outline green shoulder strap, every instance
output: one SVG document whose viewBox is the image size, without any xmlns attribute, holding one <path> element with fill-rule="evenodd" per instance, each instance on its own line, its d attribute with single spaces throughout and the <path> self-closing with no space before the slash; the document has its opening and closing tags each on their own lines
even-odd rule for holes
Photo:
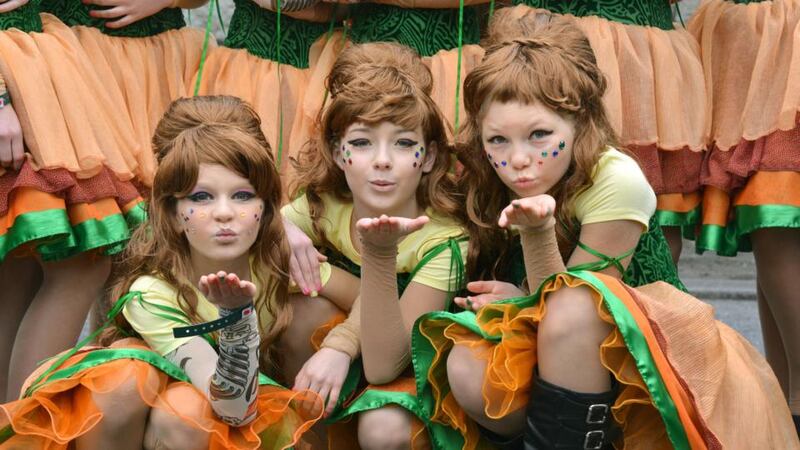
<svg viewBox="0 0 800 450">
<path fill-rule="evenodd" d="M 625 269 L 622 265 L 620 261 L 632 255 L 636 249 L 635 247 L 619 256 L 613 257 L 604 254 L 587 246 L 578 240 L 577 245 L 586 252 L 600 259 L 600 261 L 589 262 L 570 267 L 567 269 L 570 271 L 592 271 L 596 272 L 601 271 L 613 265 L 614 267 L 618 269 L 621 275 L 625 273 Z"/>
</svg>

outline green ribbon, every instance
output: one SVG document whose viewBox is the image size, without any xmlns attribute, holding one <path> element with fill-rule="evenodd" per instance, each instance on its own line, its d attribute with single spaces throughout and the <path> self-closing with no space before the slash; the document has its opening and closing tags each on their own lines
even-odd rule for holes
<svg viewBox="0 0 800 450">
<path fill-rule="evenodd" d="M 613 265 L 613 266 L 619 270 L 620 274 L 624 274 L 625 270 L 620 261 L 632 255 L 636 249 L 635 247 L 619 256 L 615 257 L 611 257 L 589 247 L 578 240 L 577 245 L 586 252 L 600 259 L 600 261 L 594 261 L 576 265 L 568 268 L 569 271 L 590 271 L 599 272 Z"/>
<path fill-rule="evenodd" d="M 208 44 L 210 38 L 213 15 L 213 9 L 217 4 L 217 0 L 210 0 L 209 10 L 208 13 L 205 30 L 204 39 L 200 62 L 198 70 L 197 78 L 193 94 L 194 96 L 198 95 L 205 64 L 207 58 Z"/>
<path fill-rule="evenodd" d="M 459 115 L 461 76 L 463 40 L 464 16 L 464 0 L 459 0 L 459 7 L 458 30 L 457 70 L 456 79 L 455 109 L 454 128 L 454 137 L 458 134 L 459 128 Z"/>
</svg>

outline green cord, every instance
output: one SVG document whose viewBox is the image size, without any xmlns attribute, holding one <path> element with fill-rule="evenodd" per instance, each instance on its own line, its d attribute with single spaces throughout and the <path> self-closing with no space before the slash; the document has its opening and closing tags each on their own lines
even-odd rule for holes
<svg viewBox="0 0 800 450">
<path fill-rule="evenodd" d="M 462 59 L 463 37 L 463 26 L 464 18 L 463 20 L 464 8 L 464 0 L 459 0 L 459 13 L 458 36 L 458 50 L 456 84 L 455 108 L 454 131 L 454 137 L 458 134 L 459 128 L 460 97 L 461 75 Z"/>
<path fill-rule="evenodd" d="M 222 15 L 220 4 L 218 1 L 216 4 L 216 10 L 218 18 L 222 30 L 227 36 L 227 32 L 226 29 Z"/>
<path fill-rule="evenodd" d="M 213 16 L 213 9 L 217 3 L 217 0 L 210 0 L 209 11 L 206 25 L 203 45 L 198 73 L 193 94 L 194 96 L 198 95 L 205 64 L 207 58 L 208 44 L 211 32 L 211 28 Z"/>
<path fill-rule="evenodd" d="M 278 94 L 279 122 L 278 145 L 278 150 L 276 160 L 276 165 L 278 173 L 280 173 L 283 144 L 283 128 L 284 120 L 282 107 L 283 103 L 281 73 L 281 50 L 282 46 L 281 23 L 282 8 L 281 7 L 281 0 L 277 0 L 277 61 L 277 73 L 279 90 Z"/>
<path fill-rule="evenodd" d="M 489 6 L 489 19 L 491 20 L 495 11 L 495 0 L 491 0 Z"/>
<path fill-rule="evenodd" d="M 682 28 L 686 28 L 686 26 L 682 17 L 682 16 L 678 3 L 676 3 L 675 2 L 674 7 L 677 13 L 682 26 L 684 27 Z"/>
</svg>

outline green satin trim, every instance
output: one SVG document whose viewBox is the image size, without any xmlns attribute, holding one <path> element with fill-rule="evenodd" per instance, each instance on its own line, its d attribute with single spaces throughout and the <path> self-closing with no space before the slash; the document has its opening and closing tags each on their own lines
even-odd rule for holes
<svg viewBox="0 0 800 450">
<path fill-rule="evenodd" d="M 671 442 L 676 449 L 689 449 L 688 439 L 684 428 L 679 418 L 675 405 L 668 392 L 651 354 L 648 344 L 631 314 L 623 302 L 610 291 L 602 282 L 588 271 L 566 272 L 566 274 L 587 282 L 599 293 L 603 296 L 604 303 L 613 317 L 630 353 L 636 362 L 637 369 L 646 385 L 656 408 L 660 414 Z M 412 356 L 415 361 L 418 394 L 423 411 L 429 418 L 433 413 L 435 401 L 428 377 L 440 378 L 444 376 L 445 367 L 431 367 L 435 352 L 432 344 L 419 330 L 421 321 L 428 319 L 454 322 L 488 341 L 496 343 L 501 340 L 502 335 L 490 335 L 478 326 L 475 313 L 466 311 L 459 313 L 435 312 L 426 314 L 417 321 L 412 336 Z M 496 304 L 514 304 L 520 309 L 533 306 L 538 302 L 543 288 L 559 274 L 555 274 L 545 280 L 533 295 L 500 301 Z M 505 311 L 492 309 L 483 312 L 486 321 L 501 318 Z"/>
<path fill-rule="evenodd" d="M 736 206 L 736 221 L 739 237 L 746 235 L 756 230 L 763 228 L 800 228 L 800 207 L 788 205 L 768 204 L 755 206 L 744 205 Z"/>
<path fill-rule="evenodd" d="M 79 253 L 127 242 L 130 237 L 130 232 L 127 222 L 122 214 L 115 214 L 99 219 L 90 219 L 73 226 L 71 234 L 67 238 L 39 246 L 38 251 L 44 260 L 57 260 L 64 259 Z M 111 250 L 119 250 L 115 248 Z"/>
<path fill-rule="evenodd" d="M 670 226 L 689 227 L 695 225 L 701 221 L 701 207 L 699 206 L 687 212 L 679 212 L 664 210 L 657 210 L 655 214 L 657 220 L 660 226 Z"/>
<path fill-rule="evenodd" d="M 415 396 L 409 393 L 380 390 L 378 386 L 366 389 L 347 407 L 335 412 L 326 421 L 326 423 L 333 423 L 341 421 L 355 414 L 365 411 L 374 410 L 391 404 L 400 406 L 414 414 L 419 418 L 424 421 L 426 416 L 423 415 Z"/>
<path fill-rule="evenodd" d="M 675 449 L 682 450 L 691 448 L 684 428 L 681 422 L 674 402 L 668 392 L 651 354 L 648 344 L 626 305 L 608 289 L 605 284 L 589 272 L 577 271 L 579 272 L 568 272 L 568 275 L 584 280 L 603 296 L 603 302 L 613 317 L 631 355 L 636 362 L 637 369 L 642 377 L 651 395 L 652 400 L 661 415 L 668 435 Z M 534 297 L 540 298 L 541 286 Z"/>
<path fill-rule="evenodd" d="M 17 217 L 12 226 L 6 233 L 0 236 L 0 262 L 2 262 L 11 251 L 25 243 L 45 239 L 51 239 L 64 238 L 71 235 L 72 229 L 65 209 L 52 209 L 50 210 L 38 211 L 23 214 Z"/>
<path fill-rule="evenodd" d="M 140 201 L 133 207 L 128 211 L 124 213 L 125 218 L 129 227 L 133 228 L 137 227 L 142 224 L 147 220 L 147 205 L 146 201 Z"/>
<path fill-rule="evenodd" d="M 6 30 L 15 28 L 27 33 L 32 32 L 42 32 L 43 25 L 39 13 L 41 0 L 31 0 L 30 2 L 9 12 L 0 14 L 0 30 Z"/>
</svg>

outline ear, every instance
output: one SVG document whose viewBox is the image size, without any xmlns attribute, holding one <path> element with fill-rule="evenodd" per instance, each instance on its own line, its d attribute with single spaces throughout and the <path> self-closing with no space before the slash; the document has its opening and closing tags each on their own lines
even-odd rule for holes
<svg viewBox="0 0 800 450">
<path fill-rule="evenodd" d="M 436 142 L 430 142 L 425 149 L 424 162 L 422 168 L 422 173 L 429 173 L 433 169 L 436 159 L 438 148 Z"/>
<path fill-rule="evenodd" d="M 335 163 L 343 172 L 345 168 L 345 164 L 342 145 L 341 140 L 337 140 L 333 142 L 334 146 L 333 157 Z"/>
</svg>

